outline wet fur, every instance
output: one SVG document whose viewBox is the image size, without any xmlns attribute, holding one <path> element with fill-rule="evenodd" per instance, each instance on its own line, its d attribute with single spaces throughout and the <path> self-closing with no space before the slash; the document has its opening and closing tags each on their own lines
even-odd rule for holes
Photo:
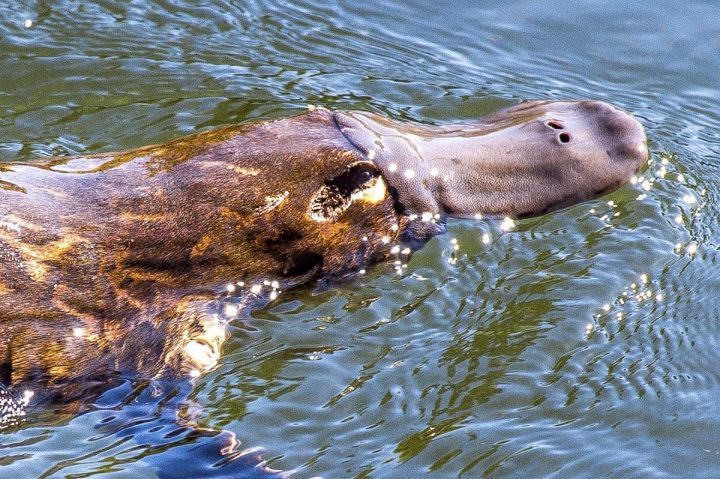
<svg viewBox="0 0 720 479">
<path fill-rule="evenodd" d="M 245 291 L 238 287 L 233 307 L 241 309 L 269 301 L 267 293 L 256 295 L 246 289 L 263 280 L 276 280 L 281 291 L 322 276 L 326 278 L 361 269 L 387 255 L 391 245 L 382 241 L 384 235 L 396 241 L 408 222 L 397 214 L 390 196 L 375 204 L 356 202 L 334 221 L 317 222 L 307 214 L 312 198 L 335 177 L 347 176 L 350 166 L 363 160 L 337 129 L 330 112 L 316 111 L 291 119 L 227 128 L 129 152 L 0 166 L 0 351 L 0 382 L 18 387 L 31 385 L 45 396 L 68 401 L 86 399 L 109 385 L 120 372 L 150 378 L 182 376 L 192 367 L 182 348 L 195 338 L 217 353 L 224 336 L 208 333 L 222 315 L 224 302 L 233 301 L 226 285 L 246 281 Z"/>
</svg>

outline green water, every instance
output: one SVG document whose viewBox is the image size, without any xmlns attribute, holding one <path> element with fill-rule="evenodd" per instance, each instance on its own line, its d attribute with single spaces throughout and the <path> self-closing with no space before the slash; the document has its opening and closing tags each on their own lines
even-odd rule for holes
<svg viewBox="0 0 720 479">
<path fill-rule="evenodd" d="M 720 194 L 720 4 L 711 0 L 571 1 L 397 2 L 387 0 L 336 3 L 317 0 L 284 2 L 169 2 L 18 1 L 0 5 L 0 160 L 23 161 L 34 157 L 110 151 L 166 141 L 188 133 L 252 119 L 282 117 L 302 111 L 309 105 L 374 111 L 396 118 L 432 123 L 474 118 L 524 99 L 594 98 L 609 101 L 635 113 L 647 128 L 653 160 L 638 182 L 599 200 L 518 224 L 506 233 L 495 222 L 451 221 L 448 232 L 414 255 L 405 274 L 398 276 L 391 265 L 379 265 L 366 275 L 326 288 L 295 291 L 236 327 L 219 368 L 196 383 L 190 394 L 167 402 L 142 385 L 127 384 L 105 394 L 87 414 L 68 418 L 33 410 L 24 427 L 0 433 L 0 477 L 168 477 L 192 470 L 206 477 L 260 476 L 253 454 L 218 463 L 219 438 L 176 429 L 175 412 L 191 404 L 202 426 L 235 434 L 243 448 L 258 448 L 269 466 L 309 477 L 673 478 L 720 477 L 720 286 L 717 201 Z"/>
</svg>

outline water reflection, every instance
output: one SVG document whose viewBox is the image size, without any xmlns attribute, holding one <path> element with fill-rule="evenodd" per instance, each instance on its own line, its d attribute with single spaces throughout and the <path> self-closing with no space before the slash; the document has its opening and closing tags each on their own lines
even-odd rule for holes
<svg viewBox="0 0 720 479">
<path fill-rule="evenodd" d="M 415 255 L 403 273 L 381 265 L 360 278 L 312 291 L 295 291 L 238 327 L 218 370 L 200 380 L 189 396 L 199 407 L 192 420 L 214 430 L 236 433 L 241 446 L 223 456 L 229 435 L 177 425 L 176 411 L 187 410 L 185 390 L 152 396 L 150 386 L 127 383 L 103 397 L 89 413 L 70 418 L 37 411 L 26 425 L 0 434 L 0 475 L 11 477 L 120 474 L 171 477 L 185 467 L 198 476 L 245 477 L 261 475 L 254 452 L 236 457 L 243 448 L 264 447 L 263 457 L 279 469 L 298 469 L 296 477 L 456 477 L 717 477 L 720 420 L 714 407 L 720 394 L 717 322 L 718 261 L 720 121 L 717 80 L 720 64 L 717 2 L 699 0 L 583 3 L 542 1 L 466 2 L 443 8 L 423 2 L 217 2 L 200 6 L 177 0 L 158 3 L 10 2 L 0 8 L 0 159 L 24 161 L 40 156 L 121 150 L 166 141 L 190 132 L 254 118 L 275 118 L 305 110 L 307 104 L 372 111 L 425 123 L 472 119 L 523 99 L 602 98 L 634 112 L 648 128 L 654 162 L 642 180 L 606 198 L 541 218 L 521 221 L 507 234 L 495 222 L 452 221 L 449 233 Z"/>
</svg>

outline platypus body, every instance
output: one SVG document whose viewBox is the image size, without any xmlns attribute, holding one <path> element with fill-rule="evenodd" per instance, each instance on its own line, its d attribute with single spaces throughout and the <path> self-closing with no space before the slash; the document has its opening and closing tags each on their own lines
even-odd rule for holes
<svg viewBox="0 0 720 479">
<path fill-rule="evenodd" d="M 602 195 L 627 181 L 648 159 L 644 129 L 631 115 L 602 102 L 526 102 L 470 123 L 441 126 L 398 123 L 370 113 L 315 110 L 292 118 L 228 127 L 126 152 L 0 164 L 0 384 L 4 392 L 34 390 L 35 398 L 71 403 L 90 400 L 121 376 L 151 379 L 196 376 L 216 365 L 228 322 L 274 299 L 280 292 L 320 278 L 332 278 L 358 271 L 389 256 L 395 247 L 417 247 L 442 230 L 446 216 L 521 217 L 537 215 Z"/>
</svg>

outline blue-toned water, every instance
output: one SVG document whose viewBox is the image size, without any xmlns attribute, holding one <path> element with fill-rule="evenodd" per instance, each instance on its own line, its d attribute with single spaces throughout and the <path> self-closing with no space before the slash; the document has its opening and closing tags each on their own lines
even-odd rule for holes
<svg viewBox="0 0 720 479">
<path fill-rule="evenodd" d="M 601 99 L 631 110 L 647 128 L 653 161 L 634 182 L 606 197 L 539 218 L 519 221 L 514 230 L 504 233 L 496 222 L 450 221 L 448 232 L 414 255 L 405 273 L 398 276 L 391 265 L 379 265 L 365 275 L 330 287 L 289 292 L 235 328 L 219 367 L 184 392 L 172 386 L 125 382 L 78 417 L 31 409 L 25 424 L 0 432 L 0 477 L 252 477 L 266 474 L 256 464 L 295 472 L 295 477 L 405 478 L 409 477 L 710 478 L 720 477 L 720 279 L 718 250 L 720 173 L 720 4 L 713 1 L 493 1 L 479 2 L 379 1 L 205 2 L 84 2 L 8 1 L 0 7 L 0 160 L 22 161 L 41 156 L 111 151 L 167 141 L 186 134 L 242 121 L 282 117 L 304 111 L 308 104 L 378 112 L 394 118 L 436 123 L 475 118 L 524 99 Z M 178 418 L 198 424 L 194 429 L 178 426 Z M 240 443 L 224 454 L 233 434 Z"/>
</svg>

